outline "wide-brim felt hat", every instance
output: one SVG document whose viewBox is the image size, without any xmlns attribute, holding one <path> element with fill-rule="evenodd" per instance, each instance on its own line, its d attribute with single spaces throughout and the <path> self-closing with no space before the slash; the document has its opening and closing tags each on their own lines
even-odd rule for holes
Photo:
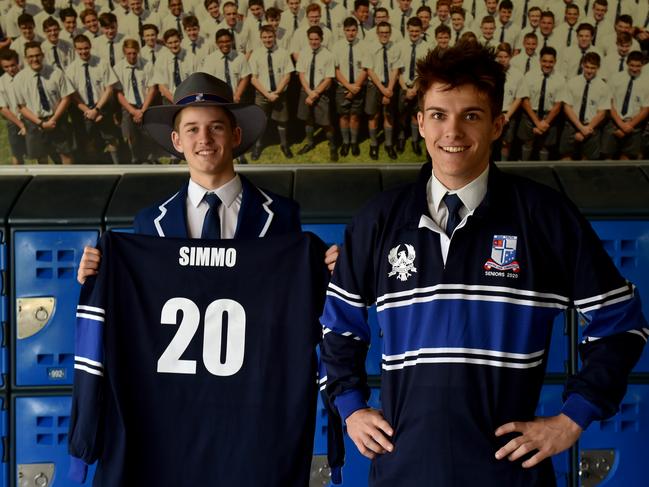
<svg viewBox="0 0 649 487">
<path fill-rule="evenodd" d="M 264 111 L 256 105 L 237 103 L 233 102 L 232 90 L 227 83 L 207 73 L 199 72 L 192 74 L 177 86 L 174 95 L 174 104 L 150 107 L 143 114 L 143 126 L 151 138 L 166 151 L 176 157 L 183 159 L 185 155 L 175 150 L 172 143 L 171 136 L 175 116 L 183 109 L 190 106 L 206 107 L 211 106 L 219 106 L 231 112 L 241 130 L 241 143 L 232 149 L 233 157 L 237 157 L 247 151 L 264 133 L 267 121 Z"/>
</svg>

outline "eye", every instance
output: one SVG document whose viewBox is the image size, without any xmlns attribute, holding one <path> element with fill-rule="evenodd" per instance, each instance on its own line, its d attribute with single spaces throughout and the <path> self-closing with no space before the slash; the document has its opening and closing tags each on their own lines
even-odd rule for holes
<svg viewBox="0 0 649 487">
<path fill-rule="evenodd" d="M 434 120 L 442 120 L 445 118 L 445 114 L 441 112 L 436 111 L 432 111 L 430 115 L 430 118 Z"/>
<path fill-rule="evenodd" d="M 480 118 L 478 114 L 474 112 L 470 112 L 472 113 L 468 113 L 465 115 L 465 119 L 469 121 L 476 121 Z"/>
</svg>

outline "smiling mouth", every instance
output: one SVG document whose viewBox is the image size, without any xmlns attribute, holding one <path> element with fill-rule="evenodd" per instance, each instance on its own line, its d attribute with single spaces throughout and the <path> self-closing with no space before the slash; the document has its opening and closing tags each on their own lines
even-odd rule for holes
<svg viewBox="0 0 649 487">
<path fill-rule="evenodd" d="M 450 146 L 446 147 L 442 146 L 441 147 L 442 150 L 448 153 L 458 153 L 463 152 L 469 148 L 469 146 Z"/>
<path fill-rule="evenodd" d="M 203 156 L 207 156 L 212 155 L 216 153 L 216 151 L 212 149 L 204 149 L 196 152 L 197 155 Z"/>
</svg>

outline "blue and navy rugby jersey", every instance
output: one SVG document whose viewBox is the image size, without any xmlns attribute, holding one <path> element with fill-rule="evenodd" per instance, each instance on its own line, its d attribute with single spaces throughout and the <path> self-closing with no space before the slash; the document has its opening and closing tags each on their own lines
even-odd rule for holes
<svg viewBox="0 0 649 487">
<path fill-rule="evenodd" d="M 442 259 L 439 235 L 427 209 L 426 184 L 431 175 L 431 164 L 423 166 L 418 183 L 383 194 L 365 208 L 346 229 L 344 246 L 328 290 L 323 317 L 324 337 L 322 358 L 327 370 L 327 395 L 343 418 L 365 405 L 368 394 L 364 361 L 370 339 L 366 307 L 375 302 L 383 335 L 382 366 L 382 412 L 394 429 L 395 452 L 379 456 L 372 464 L 370 479 L 373 486 L 542 486 L 555 484 L 550 459 L 533 469 L 522 469 L 520 462 L 496 461 L 493 454 L 513 436 L 496 438 L 493 431 L 509 421 L 532 421 L 542 386 L 553 320 L 568 307 L 576 307 L 587 324 L 580 349 L 584 368 L 567 382 L 563 412 L 585 429 L 591 421 L 613 416 L 625 392 L 627 376 L 641 353 L 649 332 L 635 288 L 620 276 L 591 227 L 568 200 L 546 186 L 490 168 L 487 195 L 474 213 L 453 234 L 446 263 Z"/>
<path fill-rule="evenodd" d="M 321 338 L 320 316 L 329 275 L 324 265 L 324 244 L 310 233 L 262 239 L 207 241 L 126 235 L 107 232 L 100 244 L 102 259 L 100 273 L 82 288 L 77 314 L 75 372 L 69 447 L 72 458 L 70 477 L 81 482 L 89 465 L 98 460 L 94 486 L 277 486 L 308 486 L 313 444 L 317 382 L 316 346 Z"/>
</svg>

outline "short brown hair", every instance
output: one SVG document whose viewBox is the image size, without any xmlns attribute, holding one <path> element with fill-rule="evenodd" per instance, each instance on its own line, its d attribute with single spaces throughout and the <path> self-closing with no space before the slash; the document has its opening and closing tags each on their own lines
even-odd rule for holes
<svg viewBox="0 0 649 487">
<path fill-rule="evenodd" d="M 445 85 L 447 90 L 466 85 L 474 86 L 477 91 L 487 96 L 490 106 L 493 119 L 501 113 L 503 101 L 506 75 L 504 69 L 495 59 L 495 55 L 493 50 L 472 42 L 461 42 L 446 50 L 435 49 L 429 52 L 426 57 L 417 61 L 417 89 L 419 108 L 423 111 L 424 96 L 435 82 Z"/>
</svg>

